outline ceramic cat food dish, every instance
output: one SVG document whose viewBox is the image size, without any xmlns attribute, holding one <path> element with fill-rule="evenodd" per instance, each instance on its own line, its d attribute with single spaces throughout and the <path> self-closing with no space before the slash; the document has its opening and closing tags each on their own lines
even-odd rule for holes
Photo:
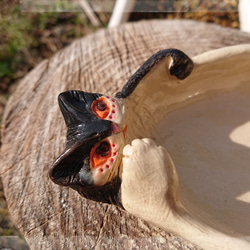
<svg viewBox="0 0 250 250">
<path fill-rule="evenodd" d="M 71 187 L 86 198 L 116 205 L 154 225 L 181 236 L 205 249 L 250 249 L 250 243 L 250 45 L 239 45 L 207 52 L 191 59 L 178 49 L 169 49 L 160 51 L 147 60 L 126 83 L 121 91 L 112 96 L 75 90 L 64 92 L 59 95 L 59 103 L 67 128 L 67 146 L 50 168 L 50 178 L 57 184 Z"/>
</svg>

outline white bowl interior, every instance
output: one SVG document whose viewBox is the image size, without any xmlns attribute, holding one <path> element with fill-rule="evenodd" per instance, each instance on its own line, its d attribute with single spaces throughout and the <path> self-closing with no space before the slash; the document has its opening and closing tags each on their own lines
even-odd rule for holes
<svg viewBox="0 0 250 250">
<path fill-rule="evenodd" d="M 182 95 L 182 105 L 178 104 L 172 111 L 168 113 L 158 125 L 155 137 L 169 152 L 175 165 L 180 181 L 180 199 L 189 212 L 213 227 L 229 233 L 235 232 L 246 236 L 250 234 L 250 110 L 250 52 L 247 54 L 243 52 L 232 56 L 228 52 L 218 59 L 219 55 L 215 54 L 194 58 L 195 67 L 193 72 L 183 85 L 187 95 L 184 101 Z M 176 103 L 178 103 L 178 95 L 176 95 Z"/>
</svg>

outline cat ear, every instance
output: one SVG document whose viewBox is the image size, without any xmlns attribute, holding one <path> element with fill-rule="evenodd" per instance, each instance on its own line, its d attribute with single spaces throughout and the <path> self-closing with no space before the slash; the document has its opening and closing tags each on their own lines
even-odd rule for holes
<svg viewBox="0 0 250 250">
<path fill-rule="evenodd" d="M 94 101 L 98 99 L 98 98 L 103 95 L 95 93 L 90 93 L 78 90 L 70 90 L 72 91 L 67 91 L 59 94 L 58 99 L 59 106 L 64 118 L 67 127 L 69 128 L 74 127 L 81 124 L 87 124 L 93 122 L 97 119 L 92 110 L 91 107 Z"/>
<path fill-rule="evenodd" d="M 83 146 L 79 143 L 75 143 L 75 144 L 70 146 L 70 147 L 65 149 L 65 150 L 55 161 L 51 167 L 49 173 L 49 175 L 53 182 L 54 182 L 59 185 L 67 186 L 71 186 L 80 181 L 78 176 L 80 171 L 84 164 L 84 159 L 88 157 L 88 149 L 84 148 L 84 143 Z M 93 180 L 90 172 L 88 178 L 88 182 L 85 184 L 93 185 Z"/>
<path fill-rule="evenodd" d="M 51 167 L 49 173 L 50 178 L 58 185 L 69 186 L 75 190 L 81 195 L 86 198 L 91 200 L 117 205 L 123 208 L 121 203 L 120 190 L 121 180 L 118 175 L 111 181 L 101 186 L 97 186 L 93 184 L 93 178 L 91 173 L 88 168 L 89 164 L 89 160 L 88 153 L 83 161 L 82 152 L 89 152 L 79 143 L 75 143 L 77 144 L 72 145 L 61 154 L 54 163 Z M 79 171 L 81 171 L 81 179 L 79 176 Z"/>
<path fill-rule="evenodd" d="M 148 90 L 150 88 L 149 85 L 153 85 L 157 82 L 164 82 L 168 83 L 170 78 L 174 76 L 176 79 L 182 80 L 189 76 L 193 69 L 194 65 L 191 59 L 185 54 L 181 51 L 176 49 L 165 49 L 167 50 L 162 50 L 155 54 L 146 61 L 136 72 L 128 81 L 121 91 L 116 94 L 116 98 L 126 98 L 132 94 L 140 82 L 140 86 L 141 86 L 145 86 Z M 138 91 L 142 91 L 142 87 Z"/>
</svg>

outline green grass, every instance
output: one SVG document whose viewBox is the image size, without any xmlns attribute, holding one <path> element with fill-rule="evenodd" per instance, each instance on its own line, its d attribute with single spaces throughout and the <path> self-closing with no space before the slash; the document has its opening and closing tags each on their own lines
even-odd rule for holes
<svg viewBox="0 0 250 250">
<path fill-rule="evenodd" d="M 12 77 L 14 73 L 16 63 L 20 63 L 20 60 L 14 56 L 20 51 L 27 47 L 29 47 L 32 43 L 32 38 L 30 34 L 32 27 L 26 18 L 22 16 L 20 8 L 17 5 L 10 10 L 10 13 L 3 13 L 2 16 L 0 28 L 1 39 L 0 52 L 0 77 L 8 76 L 6 77 Z"/>
<path fill-rule="evenodd" d="M 34 61 L 37 55 L 43 58 L 53 54 L 56 51 L 49 51 L 50 49 L 46 47 L 46 39 L 48 40 L 44 32 L 48 32 L 52 36 L 51 40 L 59 42 L 55 44 L 62 44 L 62 46 L 57 49 L 60 49 L 72 41 L 73 39 L 81 37 L 97 29 L 93 27 L 86 16 L 83 12 L 52 12 L 50 11 L 37 13 L 31 12 L 22 12 L 21 7 L 17 5 L 12 5 L 5 9 L 0 15 L 0 78 L 11 78 L 15 79 L 19 77 L 15 74 L 18 70 L 20 74 L 25 65 L 29 69 L 35 65 L 29 66 L 30 61 Z M 53 29 L 60 26 L 64 28 L 63 32 L 58 35 L 53 33 Z M 56 6 L 58 10 L 61 6 Z M 43 51 L 46 55 L 41 54 Z M 33 54 L 29 54 L 31 50 Z M 25 73 L 28 69 L 24 69 Z M 53 11 L 56 8 L 52 8 Z M 103 25 L 104 28 L 105 23 Z"/>
</svg>

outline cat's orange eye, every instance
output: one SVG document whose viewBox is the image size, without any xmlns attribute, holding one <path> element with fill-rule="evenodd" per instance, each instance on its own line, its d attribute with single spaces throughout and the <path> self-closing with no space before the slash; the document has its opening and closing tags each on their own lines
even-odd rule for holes
<svg viewBox="0 0 250 250">
<path fill-rule="evenodd" d="M 112 151 L 111 148 L 110 143 L 107 141 L 103 141 L 99 143 L 93 148 L 92 149 L 90 155 L 91 164 L 93 168 L 97 168 L 102 165 L 106 163 L 111 156 Z"/>
<path fill-rule="evenodd" d="M 110 108 L 111 108 L 109 103 L 104 97 L 100 97 L 100 98 L 94 101 L 92 105 L 92 110 L 96 115 L 99 118 L 104 119 L 108 116 L 110 112 Z"/>
</svg>

